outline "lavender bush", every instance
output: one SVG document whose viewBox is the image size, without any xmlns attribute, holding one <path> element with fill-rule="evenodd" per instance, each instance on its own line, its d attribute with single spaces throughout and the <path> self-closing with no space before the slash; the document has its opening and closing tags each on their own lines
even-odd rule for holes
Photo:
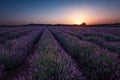
<svg viewBox="0 0 120 80">
<path fill-rule="evenodd" d="M 21 36 L 29 34 L 30 30 L 31 31 L 36 29 L 31 28 L 33 29 L 27 28 L 23 29 L 25 30 L 19 29 L 21 30 L 17 30 L 13 32 L 7 32 L 10 34 L 7 34 L 0 38 L 0 43 L 4 43 L 8 40 L 20 37 Z"/>
<path fill-rule="evenodd" d="M 19 65 L 17 64 L 20 64 L 28 53 L 27 53 L 32 46 L 39 35 L 41 30 L 42 29 L 35 31 L 34 31 L 27 35 L 21 37 L 17 39 L 11 40 L 10 40 L 7 42 L 11 45 L 9 46 L 10 45 L 4 46 L 2 47 L 0 52 L 1 58 L 1 62 L 4 66 L 5 68 L 10 69 L 14 68 L 14 67 Z"/>
<path fill-rule="evenodd" d="M 66 54 L 60 53 L 64 51 L 59 51 L 57 46 L 59 45 L 55 42 L 55 41 L 50 32 L 46 29 L 43 34 L 39 44 L 39 47 L 35 54 L 38 54 L 36 59 L 35 57 L 32 62 L 31 67 L 29 70 L 30 71 L 28 76 L 24 76 L 24 80 L 28 80 L 26 79 L 33 80 L 83 80 L 84 78 L 80 72 L 76 69 L 76 66 L 71 59 L 66 53 L 64 53 Z"/>
<path fill-rule="evenodd" d="M 117 61 L 117 57 L 115 57 L 108 55 L 104 52 L 101 51 L 99 47 L 97 50 L 97 47 L 96 47 L 89 43 L 84 41 L 81 41 L 75 37 L 69 35 L 59 31 L 52 30 L 53 33 L 56 37 L 61 43 L 65 49 L 69 52 L 71 56 L 74 56 L 74 58 L 80 61 L 81 61 L 81 63 L 83 66 L 84 70 L 88 76 L 89 76 L 90 80 L 99 80 L 103 79 L 107 80 L 111 78 L 111 75 L 119 70 L 118 63 L 119 65 L 118 59 Z M 105 62 L 107 66 L 108 65 L 112 65 L 113 66 L 105 67 L 103 69 L 104 64 L 101 64 L 101 62 Z M 98 71 L 97 73 L 95 69 L 100 70 L 101 70 L 100 74 Z M 111 69 L 114 69 L 112 68 L 117 68 L 112 71 Z M 97 53 L 98 50 L 99 52 L 99 50 L 102 52 Z"/>
<path fill-rule="evenodd" d="M 120 58 L 119 60 L 120 54 L 120 42 L 120 29 L 118 28 L 111 28 L 103 27 L 105 28 L 97 27 L 68 27 L 62 26 L 64 27 L 56 27 L 50 28 L 52 27 L 47 28 L 46 27 L 44 31 L 42 27 L 24 27 L 0 28 L 0 80 L 9 80 L 7 79 L 14 80 L 120 80 Z M 17 69 L 18 66 L 18 71 Z"/>
<path fill-rule="evenodd" d="M 120 38 L 111 34 L 109 34 L 104 31 L 103 32 L 103 33 L 99 31 L 95 28 L 88 28 L 88 31 L 87 28 L 82 32 L 77 31 L 77 30 L 72 28 L 68 29 L 70 31 L 66 31 L 66 28 L 62 28 L 61 30 L 70 34 L 77 37 L 81 40 L 86 40 L 96 44 L 101 47 L 107 49 L 112 52 L 119 53 L 120 53 L 119 49 L 120 51 L 120 47 L 117 45 L 119 41 L 120 39 Z M 116 43 L 117 43 L 117 44 L 113 44 Z M 81 29 L 80 31 L 82 31 Z"/>
</svg>

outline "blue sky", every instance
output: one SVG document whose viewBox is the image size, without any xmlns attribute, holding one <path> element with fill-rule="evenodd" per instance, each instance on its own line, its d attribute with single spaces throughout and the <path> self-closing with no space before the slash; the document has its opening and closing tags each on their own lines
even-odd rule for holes
<svg viewBox="0 0 120 80">
<path fill-rule="evenodd" d="M 0 24 L 20 24 L 37 23 L 46 23 L 55 24 L 59 23 L 68 24 L 75 24 L 85 22 L 89 24 L 109 23 L 113 23 L 120 22 L 120 4 L 120 0 L 0 0 Z"/>
</svg>

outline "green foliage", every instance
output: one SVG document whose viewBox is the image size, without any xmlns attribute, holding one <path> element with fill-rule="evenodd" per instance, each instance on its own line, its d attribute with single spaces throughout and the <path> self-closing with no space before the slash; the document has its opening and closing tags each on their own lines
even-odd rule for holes
<svg viewBox="0 0 120 80">
<path fill-rule="evenodd" d="M 57 72 L 59 65 L 53 56 L 48 55 L 46 56 L 40 57 L 34 65 L 33 63 L 33 66 L 37 66 L 40 65 L 39 68 L 38 67 L 36 72 L 34 72 L 33 77 L 35 80 L 47 80 L 51 77 L 57 75 L 56 73 L 59 73 Z"/>
</svg>

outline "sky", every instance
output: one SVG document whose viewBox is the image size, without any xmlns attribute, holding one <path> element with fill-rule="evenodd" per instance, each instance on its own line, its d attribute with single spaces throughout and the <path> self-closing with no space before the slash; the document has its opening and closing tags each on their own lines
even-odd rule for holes
<svg viewBox="0 0 120 80">
<path fill-rule="evenodd" d="M 0 24 L 28 24 L 32 23 L 37 24 L 80 24 L 84 22 L 88 24 L 98 24 L 115 23 L 119 23 L 120 21 L 120 0 L 0 0 Z"/>
</svg>

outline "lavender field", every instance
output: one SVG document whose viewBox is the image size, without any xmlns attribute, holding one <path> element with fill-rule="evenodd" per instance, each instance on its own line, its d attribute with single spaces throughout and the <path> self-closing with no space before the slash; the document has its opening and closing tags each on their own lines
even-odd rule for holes
<svg viewBox="0 0 120 80">
<path fill-rule="evenodd" d="M 0 80 L 120 80 L 120 28 L 106 27 L 66 27 L 62 26 L 64 27 L 20 27 L 4 28 L 0 28 Z"/>
</svg>

